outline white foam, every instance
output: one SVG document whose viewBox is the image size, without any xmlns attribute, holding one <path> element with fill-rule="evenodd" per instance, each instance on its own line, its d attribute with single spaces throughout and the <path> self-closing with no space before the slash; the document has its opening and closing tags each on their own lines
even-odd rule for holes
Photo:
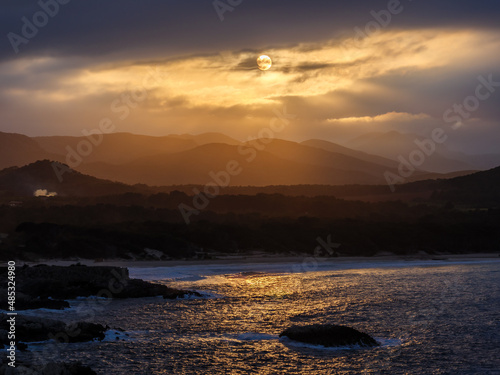
<svg viewBox="0 0 500 375">
<path fill-rule="evenodd" d="M 285 336 L 284 336 L 279 339 L 284 345 L 299 348 L 318 350 L 327 351 L 335 351 L 356 350 L 360 350 L 369 349 L 373 347 L 364 347 L 357 345 L 348 346 L 326 347 L 326 346 L 310 344 L 292 340 Z"/>
<path fill-rule="evenodd" d="M 384 348 L 389 347 L 393 347 L 402 345 L 403 341 L 402 339 L 391 339 L 374 337 L 374 338 L 380 345 L 380 346 Z"/>
<path fill-rule="evenodd" d="M 129 274 L 131 278 L 137 278 L 149 281 L 187 281 L 194 282 L 199 281 L 216 276 L 225 276 L 234 275 L 244 277 L 248 274 L 252 277 L 275 275 L 283 275 L 299 273 L 349 270 L 366 269 L 393 268 L 419 267 L 434 266 L 463 265 L 486 264 L 494 262 L 500 263 L 500 260 L 494 259 L 454 260 L 388 260 L 386 261 L 378 259 L 371 261 L 362 260 L 358 261 L 337 261 L 334 259 L 318 260 L 317 264 L 314 268 L 309 264 L 303 265 L 303 262 L 289 262 L 268 264 L 262 263 L 232 264 L 213 264 L 146 268 L 142 267 L 129 267 Z"/>
<path fill-rule="evenodd" d="M 279 339 L 279 335 L 274 335 L 262 333 L 251 332 L 247 332 L 247 333 L 240 334 L 235 336 L 237 340 L 246 341 L 260 341 L 275 340 Z"/>
<path fill-rule="evenodd" d="M 85 297 L 83 296 L 79 296 L 74 299 L 70 299 L 67 301 L 74 301 L 97 300 L 105 300 L 108 298 L 104 297 L 100 297 L 92 295 L 90 296 Z"/>
<path fill-rule="evenodd" d="M 47 315 L 47 313 L 54 314 L 64 314 L 76 310 L 76 307 L 72 306 L 71 307 L 71 303 L 69 308 L 65 308 L 61 310 L 57 309 L 53 309 L 41 308 L 37 309 L 17 310 L 16 312 L 18 316 L 24 316 L 22 315 L 30 316 Z M 0 310 L 0 313 L 10 313 L 10 311 L 2 310 Z"/>
<path fill-rule="evenodd" d="M 274 264 L 270 265 L 262 264 L 244 264 L 222 265 L 202 265 L 182 266 L 141 268 L 129 267 L 129 274 L 131 278 L 137 278 L 148 281 L 199 281 L 214 276 L 242 274 L 252 272 L 259 272 L 260 275 L 265 275 L 271 273 L 284 273 L 292 270 L 292 264 Z"/>
<path fill-rule="evenodd" d="M 348 346 L 330 347 L 326 347 L 321 345 L 317 345 L 299 342 L 291 339 L 285 336 L 284 336 L 279 339 L 284 345 L 300 348 L 312 349 L 317 350 L 342 351 L 347 350 L 362 350 L 374 348 L 378 347 L 369 347 L 357 345 Z M 399 346 L 404 342 L 400 339 L 393 339 L 381 338 L 375 337 L 374 339 L 381 345 L 377 348 L 385 348 Z"/>
<path fill-rule="evenodd" d="M 94 343 L 105 342 L 130 341 L 137 340 L 134 336 L 138 336 L 144 335 L 148 331 L 121 331 L 109 329 L 105 333 L 105 338 L 102 340 L 95 339 L 91 341 L 87 342 L 65 343 L 60 343 L 53 340 L 52 339 L 48 340 L 32 342 L 26 342 L 30 351 L 38 351 L 43 350 L 44 346 L 51 344 L 56 345 L 62 345 L 66 346 L 70 345 L 77 345 L 94 342 Z M 0 348 L 0 352 L 7 350 L 4 348 Z"/>
<path fill-rule="evenodd" d="M 106 342 L 127 341 L 133 341 L 133 338 L 132 338 L 130 333 L 125 331 L 121 331 L 113 330 L 110 329 L 105 332 L 105 337 L 102 341 L 102 342 Z M 97 341 L 99 340 L 94 340 Z"/>
<path fill-rule="evenodd" d="M 185 297 L 178 297 L 175 299 L 180 300 L 186 300 L 207 299 L 215 299 L 224 298 L 224 296 L 220 294 L 205 291 L 201 290 L 193 290 L 196 292 L 200 294 L 201 294 L 201 296 L 197 296 L 193 294 L 187 294 L 183 296 Z"/>
</svg>

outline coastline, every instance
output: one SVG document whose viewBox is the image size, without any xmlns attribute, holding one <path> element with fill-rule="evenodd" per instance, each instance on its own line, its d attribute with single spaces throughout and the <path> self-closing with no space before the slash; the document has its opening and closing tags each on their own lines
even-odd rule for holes
<svg viewBox="0 0 500 375">
<path fill-rule="evenodd" d="M 82 259 L 68 260 L 54 259 L 42 260 L 35 262 L 25 262 L 21 261 L 17 262 L 17 266 L 21 266 L 25 264 L 32 266 L 40 264 L 63 266 L 69 266 L 76 263 L 88 266 L 107 266 L 133 268 L 146 268 L 167 267 L 217 265 L 279 264 L 298 264 L 315 259 L 319 263 L 373 263 L 375 267 L 379 263 L 383 263 L 397 261 L 406 261 L 410 262 L 417 261 L 428 261 L 448 263 L 479 260 L 500 260 L 500 253 L 470 253 L 468 254 L 458 254 L 422 255 L 418 254 L 409 256 L 389 255 L 379 255 L 368 257 L 338 257 L 334 258 L 314 257 L 305 254 L 302 256 L 255 256 L 249 255 L 220 257 L 216 259 L 170 260 L 137 260 L 109 259 L 97 262 L 92 259 Z"/>
</svg>

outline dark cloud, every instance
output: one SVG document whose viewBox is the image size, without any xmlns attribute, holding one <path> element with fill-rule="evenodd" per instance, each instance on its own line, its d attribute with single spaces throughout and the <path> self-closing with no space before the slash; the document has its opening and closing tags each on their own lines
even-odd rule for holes
<svg viewBox="0 0 500 375">
<path fill-rule="evenodd" d="M 374 57 L 359 59 L 343 63 L 320 63 L 312 62 L 302 63 L 296 66 L 292 67 L 283 67 L 288 72 L 293 72 L 304 73 L 318 71 L 323 71 L 326 69 L 335 69 L 339 72 L 341 72 L 345 69 L 354 67 L 374 61 L 376 57 Z"/>
<path fill-rule="evenodd" d="M 257 63 L 256 65 L 256 60 L 254 56 L 247 58 L 240 62 L 234 69 L 235 70 L 240 70 L 244 71 L 251 70 L 258 70 Z"/>
<path fill-rule="evenodd" d="M 16 0 L 4 5 L 0 17 L 0 59 L 11 59 L 19 56 L 40 55 L 61 55 L 92 56 L 99 59 L 148 58 L 230 49 L 255 48 L 286 43 L 307 42 L 331 38 L 340 34 L 349 35 L 356 26 L 362 29 L 373 19 L 371 11 L 379 12 L 387 8 L 388 2 L 375 0 L 343 1 L 297 0 L 245 1 L 224 14 L 224 21 L 220 20 L 212 1 L 204 0 L 181 1 L 173 0 L 84 0 L 73 0 L 65 5 L 61 5 L 58 13 L 25 45 L 20 45 L 20 54 L 15 54 L 7 37 L 10 31 L 21 35 L 22 17 L 32 20 L 35 13 L 41 10 L 37 0 Z M 484 0 L 480 2 L 469 0 L 442 0 L 438 2 L 430 0 L 404 1 L 400 2 L 404 10 L 399 14 L 393 15 L 388 28 L 439 27 L 455 26 L 466 27 L 498 27 L 500 4 L 497 0 Z M 40 0 L 46 3 L 56 0 Z"/>
<path fill-rule="evenodd" d="M 303 71 L 316 70 L 320 70 L 333 67 L 336 64 L 318 63 L 305 63 L 297 66 L 297 71 Z"/>
<path fill-rule="evenodd" d="M 372 27 L 375 13 L 385 17 L 389 0 L 332 1 L 328 0 L 244 0 L 230 12 L 226 12 L 222 23 L 211 0 L 71 0 L 65 5 L 60 5 L 57 14 L 15 53 L 7 36 L 10 31 L 22 35 L 23 17 L 32 20 L 43 4 L 52 3 L 57 0 L 4 0 L 0 17 L 0 63 L 19 59 L 14 64 L 0 65 L 0 107 L 2 130 L 34 134 L 73 134 L 80 129 L 92 129 L 102 116 L 110 116 L 110 105 L 120 93 L 111 89 L 77 100 L 43 101 L 45 94 L 62 87 L 64 77 L 76 76 L 75 72 L 134 65 L 155 65 L 189 56 L 217 56 L 219 51 L 230 51 L 228 60 L 221 52 L 221 63 L 229 70 L 252 71 L 248 76 L 259 75 L 254 56 L 274 47 L 280 49 L 288 47 L 298 53 L 319 50 L 331 40 L 339 41 L 357 36 L 355 28 L 362 30 Z M 125 121 L 119 124 L 119 130 L 139 133 L 200 132 L 201 127 L 243 137 L 248 131 L 247 125 L 256 127 L 272 118 L 274 109 L 284 106 L 299 118 L 283 136 L 301 138 L 321 137 L 334 139 L 334 135 L 352 136 L 354 131 L 366 132 L 366 128 L 333 127 L 326 125 L 326 119 L 383 115 L 392 112 L 415 114 L 424 113 L 430 116 L 425 129 L 442 124 L 442 115 L 447 108 L 474 93 L 478 76 L 492 73 L 496 81 L 500 81 L 500 70 L 492 71 L 491 65 L 497 51 L 491 51 L 491 58 L 448 66 L 416 70 L 392 71 L 364 79 L 360 84 L 371 85 L 374 90 L 337 90 L 318 96 L 279 96 L 273 98 L 272 104 L 224 108 L 215 106 L 195 107 L 179 90 L 166 99 L 151 92 L 150 97 Z M 500 2 L 496 0 L 401 0 L 401 13 L 392 15 L 386 30 L 405 30 L 422 28 L 499 29 Z M 396 43 L 382 46 L 369 58 L 343 64 L 320 60 L 300 63 L 275 59 L 274 72 L 288 73 L 284 80 L 293 85 L 317 78 L 330 69 L 339 76 L 356 77 L 355 65 L 365 66 L 387 58 L 405 54 L 416 56 L 426 54 L 426 43 L 404 44 L 404 49 Z M 499 141 L 498 121 L 500 110 L 496 96 L 482 104 L 473 116 L 484 121 L 479 125 L 472 122 L 454 134 L 458 144 L 474 143 L 474 147 L 479 150 L 481 140 L 489 140 L 492 150 Z M 20 59 L 40 56 L 65 57 L 26 65 Z M 208 67 L 216 73 L 220 66 L 216 62 Z M 407 126 L 421 126 L 421 122 L 414 122 Z M 399 130 L 418 131 L 401 126 Z M 240 61 L 245 55 L 253 55 Z"/>
</svg>

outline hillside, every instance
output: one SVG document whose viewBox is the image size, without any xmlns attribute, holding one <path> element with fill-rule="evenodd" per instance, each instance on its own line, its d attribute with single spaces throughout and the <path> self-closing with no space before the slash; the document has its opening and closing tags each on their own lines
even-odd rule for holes
<svg viewBox="0 0 500 375">
<path fill-rule="evenodd" d="M 500 189 L 498 188 L 500 183 L 500 166 L 486 171 L 479 172 L 469 175 L 441 181 L 437 187 L 433 198 L 455 202 L 478 205 L 484 207 L 500 207 Z"/>
<path fill-rule="evenodd" d="M 38 160 L 49 159 L 60 161 L 64 158 L 56 153 L 52 153 L 39 146 L 33 139 L 21 134 L 9 133 L 0 132 L 0 169 L 2 169 L 14 166 L 22 166 Z"/>
<path fill-rule="evenodd" d="M 383 183 L 382 176 L 374 176 L 359 170 L 350 169 L 347 164 L 344 169 L 331 167 L 321 164 L 310 164 L 310 161 L 287 160 L 288 155 L 278 156 L 266 150 L 255 153 L 255 159 L 248 161 L 250 156 L 239 152 L 238 147 L 224 144 L 207 144 L 191 150 L 178 153 L 143 158 L 127 164 L 118 166 L 102 164 L 88 164 L 80 166 L 79 171 L 102 178 L 106 177 L 131 184 L 140 183 L 151 185 L 196 184 L 205 184 L 211 181 L 210 172 L 217 174 L 226 170 L 229 162 L 236 162 L 238 166 L 234 171 L 240 171 L 230 178 L 230 185 L 252 185 L 256 186 L 277 185 L 293 185 L 307 182 L 311 184 L 377 183 Z"/>
<path fill-rule="evenodd" d="M 420 150 L 414 140 L 422 141 L 424 137 L 421 137 L 414 134 L 403 134 L 396 131 L 391 131 L 386 133 L 379 132 L 366 134 L 356 138 L 346 143 L 346 146 L 358 150 L 393 160 L 397 160 L 400 155 L 407 159 L 409 154 L 414 150 Z M 468 161 L 460 160 L 456 160 L 457 154 L 448 150 L 445 144 L 435 144 L 436 148 L 434 152 L 426 158 L 420 168 L 429 172 L 440 173 L 447 173 L 465 170 L 473 170 L 478 168 Z M 461 154 L 459 158 L 464 159 L 465 155 Z"/>
<path fill-rule="evenodd" d="M 112 164 L 122 164 L 131 162 L 139 158 L 160 154 L 180 152 L 197 147 L 198 143 L 191 139 L 178 138 L 169 136 L 161 137 L 157 137 L 138 135 L 127 133 L 114 133 L 102 135 L 102 141 L 92 147 L 92 151 L 89 155 L 82 157 L 82 162 L 86 163 L 93 162 L 104 162 Z M 54 154 L 66 156 L 68 152 L 67 148 L 69 147 L 73 150 L 77 150 L 78 145 L 85 137 L 74 137 L 52 136 L 50 137 L 37 137 L 32 139 L 44 150 Z M 96 142 L 100 139 L 96 137 Z"/>
<path fill-rule="evenodd" d="M 13 195 L 19 197 L 29 197 L 33 196 L 36 190 L 47 190 L 48 193 L 53 192 L 60 196 L 96 196 L 118 194 L 126 192 L 133 192 L 137 190 L 136 188 L 123 184 L 100 179 L 90 176 L 85 175 L 70 169 L 66 165 L 49 161 L 50 160 L 43 160 L 21 167 L 11 167 L 0 171 L 0 192 L 7 195 Z M 58 178 L 58 173 L 61 178 Z"/>
<path fill-rule="evenodd" d="M 230 179 L 230 186 L 308 185 L 387 184 L 383 173 L 390 171 L 397 174 L 398 161 L 322 140 L 310 140 L 300 143 L 278 139 L 257 139 L 250 142 L 241 142 L 223 134 L 214 133 L 170 135 L 158 137 L 125 133 L 115 133 L 85 137 L 52 136 L 32 138 L 17 134 L 0 133 L 1 161 L 0 167 L 21 166 L 40 160 L 53 160 L 65 163 L 82 173 L 103 179 L 130 184 L 167 185 L 205 184 L 211 180 L 210 174 L 226 170 L 228 162 L 234 161 L 238 163 L 238 173 Z M 413 181 L 450 177 L 470 172 L 470 165 L 460 161 L 444 158 L 438 155 L 437 159 L 432 159 L 433 167 L 415 171 L 406 181 Z M 376 144 L 387 152 L 402 151 L 409 147 L 414 147 L 409 136 L 392 132 L 367 135 L 356 140 L 368 149 Z M 444 174 L 427 171 L 440 168 L 445 161 L 450 170 L 456 170 L 451 174 Z"/>
<path fill-rule="evenodd" d="M 397 163 L 393 160 L 372 154 L 342 146 L 338 144 L 324 140 L 314 139 L 301 142 L 302 145 L 313 147 L 331 152 L 343 154 L 349 156 L 365 161 L 378 164 L 390 168 L 397 168 Z"/>
<path fill-rule="evenodd" d="M 283 160 L 270 153 L 258 156 L 252 163 L 245 165 L 245 160 L 241 160 L 241 173 L 230 178 L 231 185 L 220 190 L 220 194 L 230 195 L 281 194 L 288 196 L 329 196 L 366 201 L 392 201 L 396 200 L 409 201 L 416 199 L 496 206 L 500 205 L 500 191 L 496 188 L 500 182 L 500 167 L 459 177 L 449 176 L 449 179 L 431 179 L 398 185 L 393 194 L 385 184 L 341 184 L 340 180 L 366 180 L 372 177 L 362 172 L 334 170 L 320 165 L 314 166 L 293 162 L 294 169 L 286 170 L 292 162 Z M 60 196 L 71 196 L 75 197 L 113 195 L 131 192 L 148 195 L 163 192 L 167 193 L 177 190 L 192 196 L 194 187 L 201 191 L 208 182 L 224 184 L 225 180 L 220 173 L 227 163 L 228 158 L 237 157 L 232 146 L 225 145 L 225 151 L 216 162 L 222 166 L 216 172 L 221 180 L 215 181 L 212 175 L 202 173 L 209 165 L 197 163 L 206 159 L 205 154 L 214 152 L 212 148 L 221 146 L 209 144 L 171 157 L 168 162 L 159 167 L 158 164 L 151 163 L 146 159 L 135 165 L 127 166 L 133 176 L 142 172 L 145 180 L 156 173 L 155 167 L 169 173 L 159 174 L 167 183 L 152 187 L 115 182 L 90 176 L 73 170 L 63 164 L 43 160 L 21 167 L 11 167 L 0 171 L 0 193 L 11 196 L 33 196 L 34 192 L 39 189 L 57 193 Z M 180 181 L 185 174 L 183 160 L 190 160 L 195 167 L 190 171 L 194 179 L 197 174 L 201 176 L 199 184 L 172 184 L 167 181 Z M 261 168 L 265 168 L 269 174 L 266 178 L 271 179 L 274 172 L 278 183 L 267 185 L 245 184 L 247 178 L 251 178 L 255 181 L 262 177 Z M 305 178 L 315 181 L 321 180 L 314 177 L 321 173 L 327 174 L 322 179 L 332 183 L 289 184 Z M 118 167 L 100 163 L 103 175 L 112 174 Z M 109 172 L 103 168 L 110 168 Z"/>
</svg>

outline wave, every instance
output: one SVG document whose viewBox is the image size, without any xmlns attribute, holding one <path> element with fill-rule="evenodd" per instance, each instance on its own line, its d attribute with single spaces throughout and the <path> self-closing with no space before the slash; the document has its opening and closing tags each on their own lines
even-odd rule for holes
<svg viewBox="0 0 500 375">
<path fill-rule="evenodd" d="M 222 295 L 217 293 L 209 292 L 202 290 L 194 290 L 194 292 L 201 294 L 201 296 L 197 296 L 192 294 L 188 294 L 183 297 L 177 297 L 176 300 L 189 300 L 210 299 L 217 299 L 226 297 Z"/>
<path fill-rule="evenodd" d="M 374 259 L 369 261 L 365 259 L 355 260 L 338 260 L 334 258 L 319 262 L 312 270 L 304 266 L 302 262 L 293 262 L 284 260 L 283 263 L 275 263 L 271 264 L 261 263 L 233 264 L 214 264 L 179 266 L 161 267 L 129 267 L 129 274 L 131 278 L 138 278 L 146 281 L 183 282 L 196 282 L 215 277 L 221 276 L 220 283 L 229 278 L 248 278 L 266 276 L 284 276 L 292 274 L 313 272 L 336 271 L 370 269 L 403 268 L 436 266 L 487 264 L 500 261 L 495 259 L 465 259 L 455 260 L 451 259 L 446 261 L 440 260 L 407 260 L 403 259 L 395 260 Z"/>
<path fill-rule="evenodd" d="M 262 341 L 275 340 L 279 339 L 279 335 L 274 335 L 262 333 L 251 332 L 247 332 L 247 333 L 240 334 L 235 336 L 236 339 L 242 341 Z"/>
<path fill-rule="evenodd" d="M 380 338 L 376 337 L 374 338 L 380 345 L 380 347 L 384 348 L 401 346 L 403 344 L 403 340 L 401 339 L 394 339 Z"/>
<path fill-rule="evenodd" d="M 136 334 L 137 332 L 138 331 L 133 331 L 131 332 L 115 330 L 110 329 L 105 332 L 105 338 L 100 342 L 106 342 L 127 341 L 135 341 L 133 337 L 135 332 Z"/>
<path fill-rule="evenodd" d="M 54 309 L 42 308 L 34 309 L 18 310 L 14 311 L 16 312 L 18 316 L 34 316 L 52 314 L 66 314 L 70 312 L 73 312 L 77 310 L 77 307 L 70 304 L 70 308 L 58 309 Z M 0 313 L 8 313 L 12 311 L 0 310 Z"/>
<path fill-rule="evenodd" d="M 377 348 L 385 348 L 399 346 L 401 345 L 403 341 L 399 339 L 376 338 L 374 339 L 381 345 L 377 347 L 365 347 L 358 345 L 344 346 L 332 347 L 328 347 L 321 345 L 317 345 L 305 343 L 293 340 L 285 336 L 280 338 L 280 342 L 286 346 L 290 347 L 308 349 L 318 350 L 325 351 L 335 351 L 358 350 L 367 350 Z"/>
</svg>

